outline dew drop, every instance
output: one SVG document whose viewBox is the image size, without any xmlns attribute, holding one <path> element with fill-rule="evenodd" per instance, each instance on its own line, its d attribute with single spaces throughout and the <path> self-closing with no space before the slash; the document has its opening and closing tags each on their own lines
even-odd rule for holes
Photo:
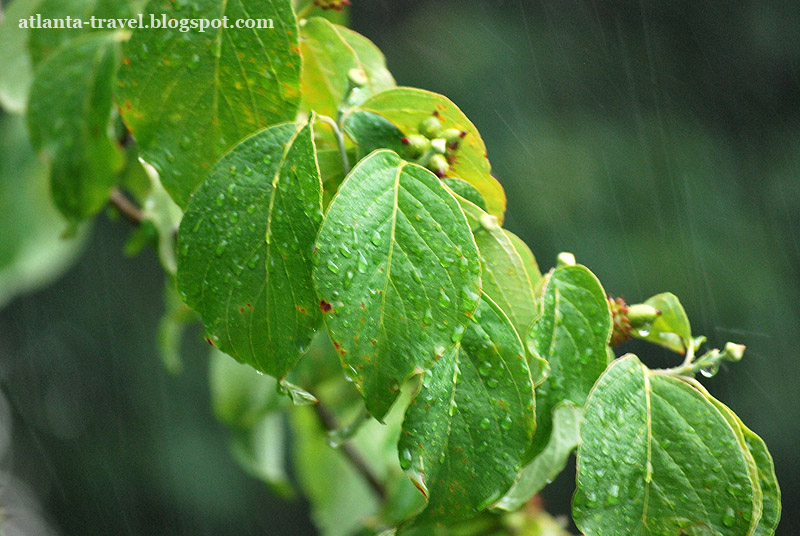
<svg viewBox="0 0 800 536">
<path fill-rule="evenodd" d="M 409 469 L 411 465 L 412 457 L 411 451 L 408 449 L 403 449 L 399 454 L 399 458 L 401 469 L 405 470 Z"/>
<path fill-rule="evenodd" d="M 217 206 L 221 206 L 224 204 L 225 200 L 225 195 L 222 193 L 220 193 L 216 198 L 216 202 Z"/>
<path fill-rule="evenodd" d="M 224 253 L 226 249 L 228 243 L 224 240 L 220 242 L 215 250 L 215 253 L 217 257 L 221 257 Z"/>
<path fill-rule="evenodd" d="M 728 506 L 723 516 L 722 521 L 723 525 L 730 528 L 734 526 L 736 521 L 734 508 Z"/>
<path fill-rule="evenodd" d="M 370 241 L 376 246 L 380 246 L 382 243 L 382 238 L 379 231 L 375 230 L 371 236 Z"/>
<path fill-rule="evenodd" d="M 714 365 L 700 369 L 700 373 L 706 378 L 710 378 L 714 376 L 718 373 L 719 369 L 719 365 L 718 364 L 714 364 Z"/>
<path fill-rule="evenodd" d="M 443 288 L 441 288 L 440 291 L 438 299 L 438 304 L 443 308 L 447 307 L 451 305 L 451 301 L 449 297 Z"/>
<path fill-rule="evenodd" d="M 487 386 L 490 388 L 496 388 L 499 384 L 499 380 L 496 378 L 489 378 L 486 382 Z"/>
<path fill-rule="evenodd" d="M 459 342 L 462 338 L 463 337 L 464 329 L 465 329 L 463 325 L 459 325 L 454 328 L 452 333 L 451 336 L 451 341 L 455 343 Z"/>
<path fill-rule="evenodd" d="M 619 484 L 612 484 L 610 488 L 606 497 L 606 504 L 610 506 L 616 505 L 619 501 Z"/>
<path fill-rule="evenodd" d="M 368 265 L 367 261 L 363 254 L 364 253 L 359 252 L 359 255 L 357 263 L 357 270 L 361 273 L 366 273 Z"/>
<path fill-rule="evenodd" d="M 352 252 L 343 244 L 342 243 L 339 247 L 340 254 L 341 253 L 344 257 L 348 258 L 352 257 Z"/>
<path fill-rule="evenodd" d="M 338 273 L 340 269 L 339 268 L 332 260 L 329 260 L 327 264 L 327 268 L 333 273 Z"/>
<path fill-rule="evenodd" d="M 429 306 L 426 310 L 424 314 L 423 321 L 426 325 L 431 325 L 433 322 L 433 315 L 432 308 Z"/>
<path fill-rule="evenodd" d="M 491 423 L 490 419 L 488 417 L 484 417 L 480 422 L 480 427 L 484 429 L 488 429 L 490 427 Z"/>
</svg>

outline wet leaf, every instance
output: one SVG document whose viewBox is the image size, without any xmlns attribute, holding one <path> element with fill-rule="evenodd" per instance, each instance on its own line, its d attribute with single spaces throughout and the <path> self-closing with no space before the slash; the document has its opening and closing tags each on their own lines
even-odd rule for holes
<svg viewBox="0 0 800 536">
<path fill-rule="evenodd" d="M 557 404 L 568 401 L 582 408 L 593 385 L 608 364 L 606 348 L 611 331 L 611 318 L 605 292 L 597 279 L 586 267 L 579 265 L 569 265 L 554 270 L 547 280 L 543 298 L 542 314 L 533 325 L 528 341 L 534 351 L 549 363 L 550 371 L 549 378 L 537 387 L 537 433 L 530 455 L 534 455 L 542 451 L 547 444 L 552 427 L 552 411 Z"/>
<path fill-rule="evenodd" d="M 444 177 L 440 180 L 457 194 L 475 205 L 483 211 L 486 212 L 487 210 L 485 201 L 478 190 L 468 182 L 454 177 Z"/>
<path fill-rule="evenodd" d="M 328 330 L 349 375 L 362 393 L 371 414 L 380 420 L 397 396 L 399 386 L 411 375 L 428 367 L 458 343 L 479 299 L 480 285 L 480 267 L 475 243 L 461 208 L 431 172 L 419 166 L 402 161 L 394 152 L 383 150 L 373 153 L 358 164 L 345 180 L 330 205 L 317 240 L 314 277 Z"/>
<path fill-rule="evenodd" d="M 297 26 L 289 0 L 268 0 L 252 3 L 197 0 L 190 2 L 169 2 L 150 0 L 143 17 L 175 19 L 272 19 L 274 27 L 270 29 L 209 29 L 204 32 L 191 31 L 136 29 L 124 49 L 117 100 L 126 123 L 139 144 L 143 157 L 158 170 L 162 183 L 178 205 L 185 207 L 190 195 L 216 160 L 249 134 L 276 123 L 294 119 L 299 101 L 300 58 Z"/>
<path fill-rule="evenodd" d="M 578 451 L 577 489 L 573 502 L 573 514 L 577 526 L 589 536 L 618 532 L 620 527 L 632 534 L 680 534 L 683 529 L 695 533 L 701 527 L 709 533 L 730 536 L 751 534 L 761 513 L 761 494 L 757 483 L 750 480 L 754 462 L 743 442 L 741 434 L 703 394 L 684 380 L 650 371 L 632 354 L 615 362 L 599 380 L 588 401 L 581 429 L 582 443 Z"/>
<path fill-rule="evenodd" d="M 405 151 L 401 140 L 404 135 L 394 124 L 381 116 L 370 112 L 357 112 L 347 115 L 344 124 L 344 132 L 358 144 L 358 154 L 361 159 L 376 149 L 389 149 L 401 154 Z"/>
<path fill-rule="evenodd" d="M 516 235 L 508 230 L 504 230 L 504 231 L 511 241 L 523 261 L 523 265 L 525 268 L 532 285 L 536 289 L 542 279 L 542 275 L 540 269 L 533 253 L 526 243 Z"/>
<path fill-rule="evenodd" d="M 774 463 L 764 441 L 744 424 L 736 414 L 721 402 L 710 395 L 700 383 L 694 380 L 686 380 L 707 398 L 725 417 L 733 428 L 740 430 L 744 444 L 752 456 L 755 464 L 755 473 L 751 472 L 751 479 L 757 479 L 762 494 L 761 501 L 761 517 L 753 533 L 754 536 L 770 536 L 774 533 L 780 519 L 781 511 L 781 493 L 775 472 Z"/>
<path fill-rule="evenodd" d="M 483 293 L 493 300 L 505 313 L 511 321 L 518 334 L 527 334 L 537 313 L 533 285 L 529 278 L 527 268 L 509 236 L 500 226 L 496 218 L 463 198 L 458 199 L 466 215 L 477 244 L 481 260 Z"/>
<path fill-rule="evenodd" d="M 473 185 L 485 199 L 489 213 L 495 216 L 502 222 L 506 205 L 506 201 L 502 186 L 492 175 L 484 144 L 476 128 L 456 105 L 444 96 L 420 89 L 401 87 L 387 90 L 372 96 L 356 109 L 376 113 L 396 125 L 399 130 L 406 134 L 416 133 L 421 122 L 436 113 L 445 129 L 454 128 L 468 132 L 461 141 L 447 175 L 460 178 Z"/>
<path fill-rule="evenodd" d="M 386 68 L 385 60 L 381 52 L 368 39 L 349 29 L 336 25 L 321 17 L 312 17 L 301 24 L 300 42 L 303 67 L 301 78 L 301 89 L 302 95 L 301 110 L 310 111 L 336 118 L 341 104 L 347 99 L 351 105 L 362 102 L 371 95 L 394 86 L 394 79 Z M 356 86 L 353 79 L 361 76 L 363 84 Z"/>
<path fill-rule="evenodd" d="M 508 492 L 495 506 L 504 510 L 513 511 L 520 508 L 560 474 L 566 466 L 571 453 L 580 443 L 580 423 L 584 410 L 567 402 L 556 406 L 552 412 L 553 429 L 546 447 L 534 460 L 523 468 L 516 482 Z"/>
<path fill-rule="evenodd" d="M 293 124 L 278 125 L 257 133 L 237 146 L 214 167 L 193 197 L 181 223 L 178 240 L 178 284 L 184 301 L 200 314 L 212 343 L 238 360 L 276 377 L 285 377 L 305 350 L 319 322 L 319 307 L 311 283 L 311 252 L 321 218 L 321 187 L 313 143 L 312 123 L 299 128 Z"/>
<path fill-rule="evenodd" d="M 47 155 L 51 161 L 51 189 L 56 206 L 71 220 L 79 220 L 97 213 L 107 201 L 110 191 L 123 164 L 123 154 L 118 144 L 109 138 L 108 129 L 112 106 L 112 91 L 118 56 L 118 35 L 111 33 L 94 33 L 65 44 L 38 66 L 31 90 L 28 112 L 28 122 L 33 146 Z"/>
<path fill-rule="evenodd" d="M 52 20 L 57 19 L 64 21 L 69 17 L 88 22 L 79 28 L 67 26 L 60 28 L 41 28 L 35 27 L 29 30 L 27 43 L 32 63 L 35 66 L 54 52 L 63 44 L 84 35 L 90 33 L 114 31 L 113 29 L 94 28 L 89 22 L 92 17 L 103 19 L 110 19 L 131 18 L 133 11 L 128 0 L 45 0 L 37 3 L 36 14 L 40 15 L 42 20 L 48 19 Z"/>
<path fill-rule="evenodd" d="M 671 293 L 664 293 L 653 296 L 644 302 L 660 311 L 660 315 L 646 328 L 632 331 L 632 335 L 637 338 L 644 339 L 669 349 L 675 352 L 683 354 L 692 343 L 691 327 L 684 309 L 677 297 Z"/>
<path fill-rule="evenodd" d="M 416 522 L 443 521 L 449 523 L 474 516 L 502 496 L 513 483 L 534 431 L 534 409 L 533 388 L 522 343 L 506 315 L 485 295 L 460 344 L 446 354 L 424 375 L 422 388 L 408 409 L 398 447 L 401 463 L 412 480 L 428 498 L 428 506 Z"/>
</svg>

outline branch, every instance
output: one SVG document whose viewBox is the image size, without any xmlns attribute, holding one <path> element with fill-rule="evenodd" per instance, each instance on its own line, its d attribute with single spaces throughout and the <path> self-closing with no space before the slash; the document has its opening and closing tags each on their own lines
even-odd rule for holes
<svg viewBox="0 0 800 536">
<path fill-rule="evenodd" d="M 357 471 L 365 480 L 369 486 L 383 503 L 387 498 L 387 493 L 383 485 L 378 479 L 361 455 L 349 441 L 345 441 L 340 445 L 339 449 Z M 332 431 L 337 429 L 338 425 L 335 418 L 332 413 L 320 403 L 316 403 L 313 407 L 318 417 L 327 431 Z"/>
<path fill-rule="evenodd" d="M 143 214 L 139 208 L 129 199 L 125 195 L 122 191 L 115 187 L 111 192 L 109 199 L 110 204 L 115 207 L 124 218 L 133 224 L 137 226 L 141 225 L 145 219 Z"/>
</svg>

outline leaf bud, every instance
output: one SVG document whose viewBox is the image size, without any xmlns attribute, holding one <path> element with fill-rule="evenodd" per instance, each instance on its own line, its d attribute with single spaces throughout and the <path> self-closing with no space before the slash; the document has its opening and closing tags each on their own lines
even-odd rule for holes
<svg viewBox="0 0 800 536">
<path fill-rule="evenodd" d="M 444 177 L 449 169 L 449 164 L 445 156 L 437 153 L 438 154 L 433 154 L 427 164 L 428 169 L 434 172 L 440 178 Z"/>
<path fill-rule="evenodd" d="M 558 254 L 556 264 L 558 268 L 566 266 L 571 266 L 576 264 L 576 260 L 574 254 L 567 252 L 562 252 Z"/>
<path fill-rule="evenodd" d="M 627 315 L 631 327 L 637 328 L 649 325 L 661 314 L 659 310 L 647 304 L 635 304 L 629 306 Z"/>
<path fill-rule="evenodd" d="M 439 119 L 434 116 L 430 116 L 425 119 L 420 123 L 418 127 L 419 133 L 428 138 L 431 139 L 437 138 L 442 129 L 442 125 Z"/>
<path fill-rule="evenodd" d="M 401 138 L 401 142 L 405 147 L 405 157 L 414 159 L 419 158 L 425 154 L 430 150 L 431 144 L 430 139 L 418 134 L 412 134 Z"/>
<path fill-rule="evenodd" d="M 738 344 L 730 342 L 727 342 L 724 348 L 724 359 L 730 361 L 737 362 L 741 360 L 746 347 L 745 345 Z"/>
<path fill-rule="evenodd" d="M 358 87 L 362 87 L 368 84 L 369 80 L 366 73 L 363 69 L 359 68 L 353 68 L 348 71 L 348 78 L 352 85 Z"/>
</svg>

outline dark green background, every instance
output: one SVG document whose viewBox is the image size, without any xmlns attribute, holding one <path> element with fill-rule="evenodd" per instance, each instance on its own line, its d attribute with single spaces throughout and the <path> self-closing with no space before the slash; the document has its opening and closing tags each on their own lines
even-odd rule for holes
<svg viewBox="0 0 800 536">
<path fill-rule="evenodd" d="M 355 1 L 353 27 L 377 42 L 399 83 L 442 92 L 458 104 L 482 132 L 496 174 L 509 195 L 507 226 L 525 238 L 546 270 L 560 250 L 571 251 L 597 274 L 607 291 L 635 302 L 667 290 L 681 297 L 697 334 L 706 334 L 714 347 L 731 340 L 748 346 L 743 363 L 723 367 L 718 376 L 703 383 L 765 439 L 774 456 L 785 499 L 780 535 L 800 534 L 800 515 L 795 498 L 800 491 L 800 401 L 796 349 L 800 334 L 800 15 L 797 2 L 753 0 L 744 2 L 424 1 Z M 211 416 L 206 383 L 206 349 L 197 330 L 186 339 L 184 374 L 170 377 L 159 361 L 154 338 L 162 306 L 162 272 L 150 251 L 133 260 L 120 252 L 130 226 L 100 217 L 82 260 L 54 285 L 12 301 L 0 314 L 0 384 L 11 408 L 0 419 L 13 418 L 13 445 L 1 461 L 0 504 L 39 504 L 41 517 L 64 534 L 302 534 L 311 530 L 304 504 L 274 500 L 263 485 L 242 475 L 226 452 L 226 432 Z M 546 503 L 556 513 L 567 513 L 571 483 L 567 474 L 546 492 Z M 643 345 L 629 345 L 652 367 L 677 363 L 677 358 Z M 10 471 L 25 482 L 32 500 L 17 497 L 23 486 L 5 484 Z"/>
</svg>

